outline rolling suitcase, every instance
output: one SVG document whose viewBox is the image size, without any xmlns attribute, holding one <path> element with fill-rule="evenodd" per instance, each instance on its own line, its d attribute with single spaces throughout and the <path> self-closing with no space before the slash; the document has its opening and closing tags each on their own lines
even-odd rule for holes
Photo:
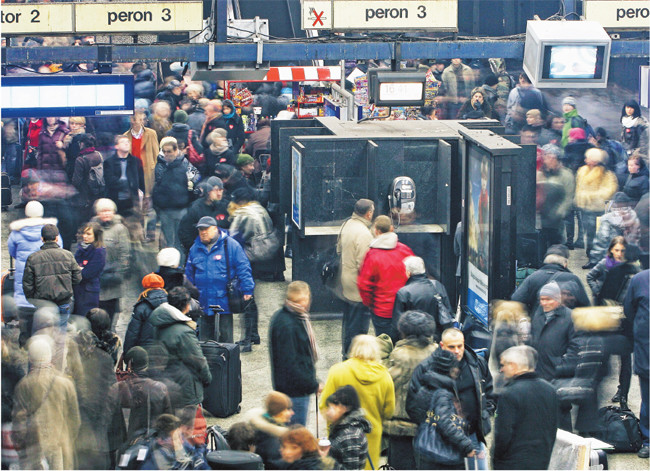
<svg viewBox="0 0 650 471">
<path fill-rule="evenodd" d="M 262 458 L 257 454 L 245 451 L 226 450 L 208 452 L 206 458 L 211 469 L 216 470 L 260 470 L 264 469 Z"/>
<path fill-rule="evenodd" d="M 203 408 L 216 417 L 224 418 L 240 412 L 242 397 L 240 348 L 238 344 L 226 344 L 211 340 L 200 342 L 202 351 L 208 362 L 212 378 L 210 385 L 204 389 Z"/>
<path fill-rule="evenodd" d="M 12 195 L 10 177 L 6 172 L 2 172 L 0 177 L 1 183 L 1 192 L 0 197 L 2 210 L 6 210 L 12 203 Z"/>
</svg>

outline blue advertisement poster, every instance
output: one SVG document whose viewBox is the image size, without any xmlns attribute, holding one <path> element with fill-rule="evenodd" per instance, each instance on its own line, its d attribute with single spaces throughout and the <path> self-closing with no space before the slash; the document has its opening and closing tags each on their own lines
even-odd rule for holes
<svg viewBox="0 0 650 471">
<path fill-rule="evenodd" d="M 469 179 L 468 235 L 468 289 L 467 304 L 468 308 L 476 317 L 487 325 L 488 321 L 488 290 L 489 286 L 488 269 L 490 246 L 490 176 L 489 167 L 490 163 L 488 157 L 479 152 L 472 146 L 469 151 Z"/>
<path fill-rule="evenodd" d="M 298 229 L 302 229 L 301 210 L 301 159 L 302 157 L 299 151 L 294 147 L 292 147 L 292 210 L 291 214 L 292 220 Z"/>
</svg>

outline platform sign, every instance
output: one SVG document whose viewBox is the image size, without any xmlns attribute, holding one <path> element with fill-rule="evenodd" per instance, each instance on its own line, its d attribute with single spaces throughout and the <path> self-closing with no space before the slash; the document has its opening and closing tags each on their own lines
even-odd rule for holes
<svg viewBox="0 0 650 471">
<path fill-rule="evenodd" d="M 612 29 L 646 29 L 650 28 L 650 2 L 646 1 L 628 0 L 619 0 L 615 1 L 607 0 L 589 0 L 584 2 L 584 11 L 586 20 L 591 21 L 595 21 L 601 24 L 603 28 Z"/>
<path fill-rule="evenodd" d="M 458 21 L 457 0 L 333 0 L 329 2 L 318 0 L 313 1 L 305 0 L 302 3 L 302 23 L 303 29 L 330 29 L 340 31 L 350 30 L 359 31 L 402 31 L 406 30 L 431 31 L 456 31 Z"/>
<path fill-rule="evenodd" d="M 203 29 L 203 6 L 201 1 L 186 1 L 188 2 L 122 3 L 102 3 L 76 4 L 75 11 L 75 27 L 77 33 L 135 33 L 142 32 L 197 31 Z"/>
<path fill-rule="evenodd" d="M 0 10 L 1 22 L 1 30 L 3 35 L 41 34 L 48 33 L 73 33 L 73 4 L 69 3 L 54 4 L 50 3 L 44 4 L 31 3 L 27 4 L 13 4 L 3 3 Z"/>
</svg>

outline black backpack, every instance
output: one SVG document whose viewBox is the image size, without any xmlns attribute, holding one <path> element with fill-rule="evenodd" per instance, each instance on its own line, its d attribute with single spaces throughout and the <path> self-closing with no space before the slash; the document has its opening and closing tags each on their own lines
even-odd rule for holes
<svg viewBox="0 0 650 471">
<path fill-rule="evenodd" d="M 643 441 L 640 428 L 639 420 L 631 410 L 623 410 L 617 406 L 608 406 L 599 409 L 599 422 L 600 428 L 598 432 L 593 432 L 594 437 L 611 445 L 614 447 L 614 452 L 637 452 L 642 447 Z"/>
</svg>

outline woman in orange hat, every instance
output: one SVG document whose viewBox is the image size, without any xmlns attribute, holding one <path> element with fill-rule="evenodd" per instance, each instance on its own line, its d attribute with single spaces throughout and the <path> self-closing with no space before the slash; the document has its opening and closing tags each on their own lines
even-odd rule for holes
<svg viewBox="0 0 650 471">
<path fill-rule="evenodd" d="M 154 335 L 154 330 L 152 325 L 150 324 L 149 319 L 153 310 L 163 303 L 167 302 L 167 293 L 164 289 L 164 281 L 162 277 L 155 273 L 150 273 L 143 278 L 142 283 L 144 290 L 140 295 L 134 306 L 132 318 L 128 326 L 124 342 L 124 352 L 128 352 L 133 347 L 140 346 L 146 349 L 153 343 Z"/>
</svg>

